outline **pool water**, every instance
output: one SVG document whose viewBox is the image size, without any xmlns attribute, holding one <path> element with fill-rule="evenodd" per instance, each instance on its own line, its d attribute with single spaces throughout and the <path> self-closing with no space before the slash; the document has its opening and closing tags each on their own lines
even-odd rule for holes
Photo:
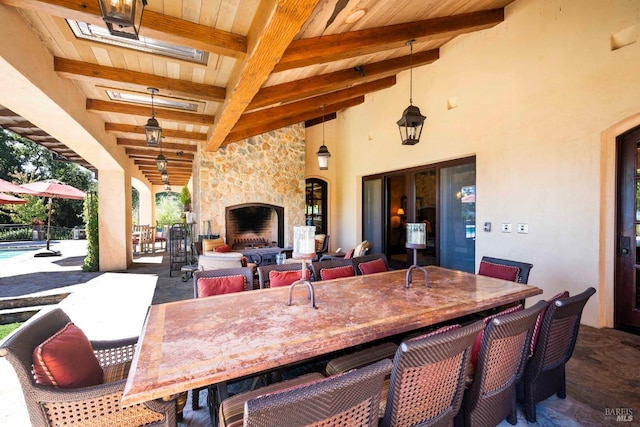
<svg viewBox="0 0 640 427">
<path fill-rule="evenodd" d="M 17 256 L 22 255 L 34 250 L 34 248 L 30 248 L 28 249 L 23 249 L 17 250 L 13 249 L 7 250 L 0 250 L 0 260 L 3 260 L 12 258 Z"/>
</svg>

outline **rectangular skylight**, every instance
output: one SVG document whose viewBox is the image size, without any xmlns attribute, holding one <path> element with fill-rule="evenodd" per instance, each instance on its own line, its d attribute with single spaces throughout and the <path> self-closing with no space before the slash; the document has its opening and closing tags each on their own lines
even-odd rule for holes
<svg viewBox="0 0 640 427">
<path fill-rule="evenodd" d="M 208 61 L 209 53 L 204 51 L 140 36 L 138 40 L 124 38 L 111 35 L 107 29 L 100 26 L 68 19 L 66 21 L 77 38 L 98 42 L 135 50 L 183 60 L 195 63 L 206 65 Z"/>
</svg>

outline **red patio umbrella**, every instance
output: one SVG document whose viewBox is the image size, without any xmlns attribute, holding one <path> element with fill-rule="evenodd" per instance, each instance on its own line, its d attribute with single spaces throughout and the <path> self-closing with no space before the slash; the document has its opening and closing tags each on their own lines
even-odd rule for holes
<svg viewBox="0 0 640 427">
<path fill-rule="evenodd" d="M 20 185 L 14 184 L 6 180 L 0 179 L 0 192 L 5 193 L 28 194 L 35 195 L 36 192 L 27 188 L 25 188 Z"/>
<path fill-rule="evenodd" d="M 60 255 L 59 251 L 54 252 L 49 250 L 50 240 L 50 228 L 52 208 L 52 202 L 53 198 L 57 198 L 81 200 L 84 199 L 84 192 L 74 187 L 60 181 L 53 179 L 51 179 L 20 185 L 25 189 L 33 191 L 33 195 L 44 197 L 49 197 L 47 237 L 46 244 L 46 249 L 48 252 L 37 256 L 56 255 Z"/>
<path fill-rule="evenodd" d="M 25 204 L 29 201 L 1 192 L 0 193 L 0 204 Z"/>
</svg>

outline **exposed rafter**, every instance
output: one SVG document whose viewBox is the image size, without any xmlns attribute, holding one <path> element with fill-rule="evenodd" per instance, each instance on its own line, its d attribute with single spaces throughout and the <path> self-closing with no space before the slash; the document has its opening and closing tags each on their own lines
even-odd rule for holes
<svg viewBox="0 0 640 427">
<path fill-rule="evenodd" d="M 151 112 L 151 107 L 145 107 L 122 103 L 114 102 L 110 102 L 92 99 L 86 100 L 86 109 L 90 111 L 97 111 L 146 117 L 150 116 Z M 155 107 L 155 116 L 157 119 L 203 125 L 210 125 L 214 123 L 216 117 L 207 115 L 184 112 L 181 112 Z"/>
</svg>

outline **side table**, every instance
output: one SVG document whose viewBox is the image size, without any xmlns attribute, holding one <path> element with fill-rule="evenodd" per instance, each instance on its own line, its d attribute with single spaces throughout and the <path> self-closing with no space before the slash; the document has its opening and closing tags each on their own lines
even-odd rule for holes
<svg viewBox="0 0 640 427">
<path fill-rule="evenodd" d="M 194 272 L 198 270 L 198 265 L 185 265 L 181 267 L 181 271 L 183 272 L 182 280 L 183 282 L 187 282 L 188 280 L 192 279 L 193 275 Z"/>
</svg>

